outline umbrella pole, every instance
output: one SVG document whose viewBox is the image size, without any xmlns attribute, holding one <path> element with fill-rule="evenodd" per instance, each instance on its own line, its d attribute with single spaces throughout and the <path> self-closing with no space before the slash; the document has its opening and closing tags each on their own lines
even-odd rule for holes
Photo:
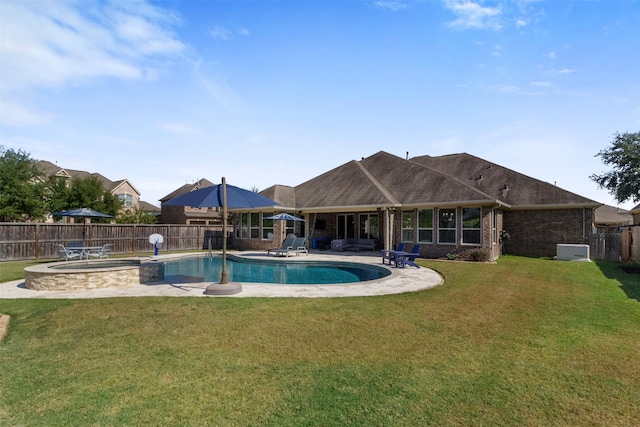
<svg viewBox="0 0 640 427">
<path fill-rule="evenodd" d="M 228 284 L 228 278 L 226 268 L 226 262 L 227 240 L 227 200 L 226 181 L 225 177 L 222 177 L 222 199 L 223 203 L 222 210 L 222 223 L 223 221 L 222 230 L 223 237 L 222 248 L 222 270 L 220 284 Z"/>
</svg>

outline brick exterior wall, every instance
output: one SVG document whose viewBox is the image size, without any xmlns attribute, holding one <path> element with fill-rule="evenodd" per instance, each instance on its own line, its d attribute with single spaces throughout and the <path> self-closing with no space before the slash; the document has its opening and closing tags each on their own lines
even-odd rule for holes
<svg viewBox="0 0 640 427">
<path fill-rule="evenodd" d="M 506 245 L 505 252 L 509 254 L 537 257 L 555 257 L 557 244 L 589 244 L 591 229 L 594 219 L 594 209 L 575 208 L 575 209 L 552 209 L 504 211 L 504 224 L 503 229 L 509 233 L 510 238 Z"/>
<path fill-rule="evenodd" d="M 500 257 L 500 249 L 499 244 L 492 244 L 492 234 L 491 220 L 494 209 L 490 206 L 481 207 L 481 244 L 477 245 L 465 243 L 462 243 L 462 208 L 456 208 L 457 222 L 457 239 L 456 243 L 448 244 L 438 244 L 438 227 L 437 220 L 438 210 L 434 208 L 434 218 L 433 243 L 421 243 L 420 256 L 424 258 L 442 258 L 451 253 L 458 253 L 473 249 L 485 249 L 491 258 L 492 255 L 494 259 Z M 401 241 L 401 228 L 402 214 L 399 212 L 394 215 L 394 239 L 393 246 L 396 247 Z M 413 243 L 408 243 L 404 250 L 410 250 Z M 502 222 L 502 217 L 499 212 L 498 217 L 498 226 Z M 414 234 L 417 236 L 417 230 Z"/>
<path fill-rule="evenodd" d="M 421 243 L 420 256 L 424 258 L 442 258 L 451 253 L 460 253 L 473 249 L 483 248 L 491 258 L 496 259 L 502 255 L 502 246 L 498 236 L 502 230 L 509 233 L 510 238 L 504 242 L 505 253 L 517 255 L 541 257 L 554 257 L 557 243 L 575 244 L 588 244 L 595 212 L 591 209 L 556 209 L 495 211 L 495 222 L 496 238 L 492 235 L 494 228 L 492 227 L 494 207 L 484 205 L 481 209 L 481 245 L 462 244 L 462 208 L 457 208 L 457 242 L 453 244 L 437 244 L 437 209 L 434 209 L 434 243 Z M 274 239 L 240 239 L 234 236 L 232 247 L 239 250 L 253 250 L 262 251 L 279 247 L 282 241 L 280 220 L 274 223 Z M 315 230 L 312 237 L 322 237 L 335 238 L 337 214 L 311 214 L 311 219 L 325 220 L 325 230 Z M 397 212 L 393 217 L 394 239 L 393 246 L 395 247 L 401 242 L 401 213 Z M 384 212 L 379 211 L 380 242 L 384 242 Z M 305 222 L 296 223 L 296 235 L 304 235 Z M 311 248 L 311 240 L 307 244 Z M 356 226 L 356 236 L 358 231 Z"/>
</svg>

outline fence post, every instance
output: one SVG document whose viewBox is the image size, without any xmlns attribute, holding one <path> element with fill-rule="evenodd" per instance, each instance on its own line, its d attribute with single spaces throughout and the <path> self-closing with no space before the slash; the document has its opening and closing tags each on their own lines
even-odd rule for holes
<svg viewBox="0 0 640 427">
<path fill-rule="evenodd" d="M 36 224 L 35 233 L 35 260 L 38 260 L 40 256 L 40 248 L 39 244 L 40 238 L 39 234 L 40 230 L 40 225 L 38 224 Z"/>
<path fill-rule="evenodd" d="M 137 253 L 137 241 L 136 237 L 137 235 L 136 231 L 136 226 L 134 223 L 132 231 L 132 251 L 134 255 Z"/>
</svg>

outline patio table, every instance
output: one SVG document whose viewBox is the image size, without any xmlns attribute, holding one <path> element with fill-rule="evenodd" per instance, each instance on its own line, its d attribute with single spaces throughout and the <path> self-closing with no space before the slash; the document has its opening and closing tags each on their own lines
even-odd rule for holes
<svg viewBox="0 0 640 427">
<path fill-rule="evenodd" d="M 79 259 L 89 259 L 89 252 L 93 250 L 99 250 L 103 247 L 101 246 L 74 246 L 69 248 L 69 249 L 77 251 L 79 251 L 81 255 Z"/>
</svg>

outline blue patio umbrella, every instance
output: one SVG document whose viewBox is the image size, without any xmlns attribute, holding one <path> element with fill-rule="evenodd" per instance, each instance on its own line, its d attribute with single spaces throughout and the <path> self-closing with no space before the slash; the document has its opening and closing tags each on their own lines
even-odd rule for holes
<svg viewBox="0 0 640 427">
<path fill-rule="evenodd" d="M 163 204 L 170 206 L 187 206 L 196 208 L 223 207 L 223 185 L 226 185 L 227 197 L 226 205 L 227 209 L 235 209 L 265 207 L 271 207 L 279 205 L 276 202 L 257 193 L 237 187 L 223 183 L 216 185 L 202 188 L 176 197 Z"/>
<path fill-rule="evenodd" d="M 100 212 L 94 210 L 89 208 L 80 208 L 72 210 L 65 211 L 55 212 L 50 215 L 55 216 L 64 216 L 78 218 L 113 218 L 113 216 Z M 86 224 L 83 229 L 83 242 L 86 238 Z"/>
<path fill-rule="evenodd" d="M 92 209 L 86 208 L 81 208 L 72 210 L 65 211 L 55 212 L 50 215 L 55 216 L 65 216 L 73 217 L 96 218 L 113 218 L 113 216 L 96 211 Z"/>
<path fill-rule="evenodd" d="M 282 220 L 302 221 L 306 221 L 304 219 L 296 217 L 287 213 L 281 213 L 272 216 L 266 217 L 263 219 Z"/>
<path fill-rule="evenodd" d="M 165 205 L 172 206 L 187 206 L 197 208 L 211 207 L 214 208 L 222 208 L 223 239 L 222 262 L 222 269 L 220 285 L 212 285 L 206 288 L 205 294 L 214 295 L 226 295 L 238 293 L 242 289 L 240 284 L 229 285 L 227 276 L 226 265 L 226 241 L 227 211 L 229 209 L 256 208 L 261 207 L 276 207 L 278 203 L 257 193 L 226 184 L 226 180 L 223 176 L 221 184 L 207 187 L 192 191 L 164 202 Z"/>
</svg>

